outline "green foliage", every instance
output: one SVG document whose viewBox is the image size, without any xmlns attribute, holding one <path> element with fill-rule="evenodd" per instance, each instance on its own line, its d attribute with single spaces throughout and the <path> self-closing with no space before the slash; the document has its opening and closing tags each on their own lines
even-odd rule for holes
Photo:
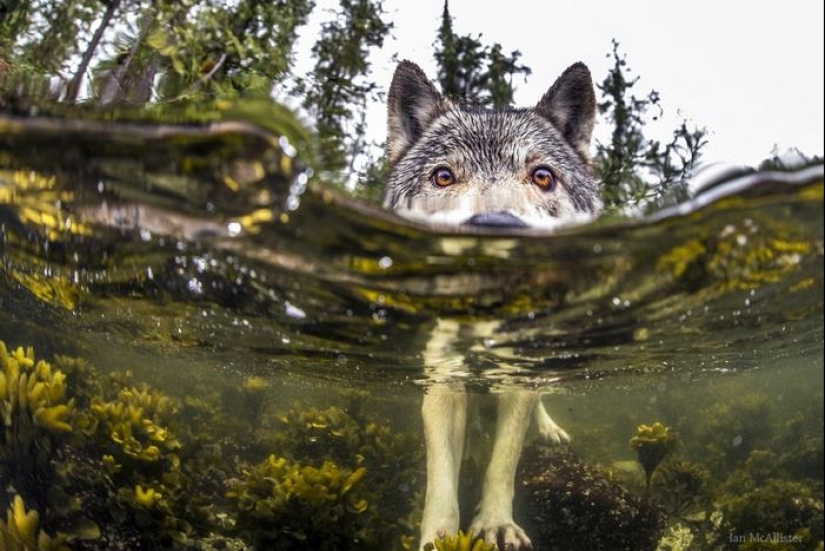
<svg viewBox="0 0 825 551">
<path fill-rule="evenodd" d="M 721 504 L 722 520 L 716 544 L 724 549 L 789 549 L 814 550 L 823 540 L 823 500 L 814 496 L 809 487 L 798 482 L 771 479 L 751 488 L 747 492 L 739 494 L 727 494 Z M 781 534 L 787 538 L 795 538 L 797 541 L 787 541 L 785 547 L 770 544 L 759 546 L 757 542 L 751 541 L 747 547 L 740 547 L 739 542 L 731 541 L 730 535 L 739 535 L 745 537 L 752 534 L 758 534 L 766 536 Z"/>
<path fill-rule="evenodd" d="M 683 459 L 668 461 L 659 468 L 657 480 L 654 486 L 654 494 L 668 514 L 672 517 L 683 518 L 691 514 L 707 510 L 710 505 L 710 473 L 706 468 L 699 464 Z"/>
<path fill-rule="evenodd" d="M 316 65 L 310 77 L 298 80 L 297 95 L 303 98 L 303 104 L 313 116 L 320 141 L 320 147 L 325 168 L 340 172 L 365 149 L 364 137 L 366 132 L 363 116 L 368 101 L 376 100 L 377 85 L 367 79 L 370 66 L 368 56 L 370 49 L 381 47 L 393 25 L 383 20 L 384 13 L 381 0 L 342 0 L 336 18 L 323 25 L 320 37 L 312 49 Z"/>
<path fill-rule="evenodd" d="M 266 379 L 254 375 L 231 386 L 233 400 L 226 404 L 212 381 L 182 402 L 145 384 L 136 384 L 130 372 L 101 376 L 83 360 L 57 356 L 52 363 L 36 359 L 32 348 L 8 350 L 0 341 L 0 403 L 5 429 L 0 438 L 0 481 L 9 492 L 9 502 L 0 495 L 0 507 L 9 509 L 7 523 L 0 522 L 0 544 L 13 551 L 62 550 L 65 542 L 86 550 L 183 548 L 207 537 L 235 538 L 266 549 L 349 549 L 384 551 L 410 547 L 415 536 L 414 503 L 420 496 L 412 490 L 422 483 L 420 442 L 417 436 L 394 432 L 366 407 L 368 396 L 357 391 L 347 394 L 345 405 L 321 410 L 302 406 L 284 412 L 271 409 L 271 389 Z M 267 460 L 256 464 L 247 458 L 268 454 Z"/>
<path fill-rule="evenodd" d="M 44 504 L 41 485 L 51 483 L 55 475 L 51 458 L 66 440 L 66 433 L 72 432 L 76 413 L 74 402 L 66 393 L 66 375 L 43 360 L 36 361 L 32 347 L 24 350 L 22 346 L 10 352 L 0 340 L 0 412 L 3 422 L 3 428 L 0 432 L 0 483 L 4 487 L 14 487 L 39 508 Z"/>
<path fill-rule="evenodd" d="M 82 45 L 81 37 L 84 29 L 89 27 L 101 13 L 105 7 L 105 2 L 97 0 L 16 0 L 12 2 L 4 2 L 2 17 L 0 21 L 0 58 L 16 66 L 24 67 L 33 72 L 53 74 L 61 74 L 70 67 L 71 57 L 78 54 Z"/>
<path fill-rule="evenodd" d="M 237 528 L 251 535 L 258 547 L 280 551 L 311 549 L 326 551 L 365 549 L 378 549 L 366 521 L 375 514 L 371 512 L 363 480 L 368 470 L 362 467 L 353 471 L 339 466 L 331 460 L 325 460 L 319 468 L 299 464 L 271 454 L 267 460 L 244 472 L 244 477 L 228 495 L 238 501 Z"/>
<path fill-rule="evenodd" d="M 12 505 L 8 508 L 5 523 L 0 517 L 0 548 L 4 551 L 68 551 L 69 547 L 65 545 L 66 538 L 63 536 L 51 537 L 39 528 L 39 513 L 35 510 L 27 510 L 23 500 L 20 495 L 15 495 L 12 501 Z"/>
<path fill-rule="evenodd" d="M 366 469 L 369 492 L 366 497 L 371 504 L 369 514 L 364 520 L 369 521 L 370 539 L 383 543 L 385 549 L 412 538 L 416 530 L 407 520 L 412 512 L 416 495 L 412 489 L 420 487 L 423 478 L 420 469 L 422 458 L 420 441 L 417 435 L 395 432 L 375 418 L 365 406 L 369 397 L 366 393 L 353 392 L 348 395 L 345 407 L 331 407 L 320 409 L 298 404 L 291 410 L 276 414 L 267 431 L 266 448 L 279 450 L 279 454 L 296 463 L 304 465 L 312 464 L 323 458 L 350 470 Z M 394 521 L 387 524 L 386 518 Z"/>
<path fill-rule="evenodd" d="M 678 438 L 670 432 L 670 428 L 658 422 L 649 425 L 639 425 L 636 432 L 630 441 L 630 446 L 636 451 L 640 463 L 645 471 L 646 479 L 646 490 L 649 490 L 651 478 L 654 472 L 663 460 L 675 450 L 678 445 Z"/>
<path fill-rule="evenodd" d="M 434 56 L 438 66 L 438 81 L 445 96 L 456 101 L 484 106 L 503 107 L 511 106 L 513 99 L 513 77 L 520 74 L 530 76 L 531 68 L 519 64 L 520 51 L 513 51 L 509 56 L 503 53 L 501 44 L 496 43 L 491 46 L 483 45 L 480 35 L 476 37 L 469 35 L 459 36 L 453 30 L 452 21 L 447 0 L 445 0 L 441 25 L 439 29 Z"/>
<path fill-rule="evenodd" d="M 225 97 L 257 95 L 267 97 L 274 86 L 282 82 L 290 73 L 298 30 L 305 23 L 314 6 L 313 0 L 281 0 L 270 2 L 244 0 L 228 5 L 224 2 L 202 0 L 198 10 L 174 2 L 169 3 L 161 14 L 162 19 L 152 27 L 145 40 L 164 61 L 166 68 L 160 91 L 163 98 L 189 97 L 203 95 Z"/>
<path fill-rule="evenodd" d="M 448 535 L 437 539 L 433 542 L 427 543 L 424 547 L 424 551 L 497 551 L 499 547 L 495 544 L 490 544 L 485 542 L 483 538 L 475 536 L 471 531 L 467 533 L 460 531 L 454 535 Z"/>
<path fill-rule="evenodd" d="M 602 183 L 602 193 L 608 207 L 635 207 L 661 198 L 668 193 L 679 196 L 684 180 L 696 165 L 707 142 L 705 129 L 688 128 L 687 121 L 683 121 L 673 132 L 672 140 L 666 144 L 646 137 L 644 131 L 649 111 L 654 110 L 654 121 L 662 112 L 659 95 L 655 90 L 640 98 L 633 95 L 632 90 L 640 78 L 629 79 L 626 58 L 619 53 L 619 43 L 614 39 L 612 55 L 614 63 L 607 76 L 598 86 L 603 98 L 598 104 L 599 112 L 612 125 L 611 140 L 606 144 L 598 143 L 594 165 Z"/>
<path fill-rule="evenodd" d="M 228 4 L 218 0 L 189 0 L 182 2 L 143 0 L 20 0 L 9 5 L 0 24 L 0 106 L 25 112 L 45 100 L 88 101 L 100 105 L 135 105 L 220 99 L 295 97 L 313 118 L 323 165 L 327 182 L 344 183 L 346 172 L 352 173 L 369 156 L 364 116 L 368 104 L 379 100 L 379 86 L 369 78 L 371 50 L 381 47 L 391 28 L 380 0 L 346 0 L 323 28 L 312 50 L 316 66 L 309 75 L 294 75 L 294 46 L 315 7 L 314 0 L 240 1 Z"/>
<path fill-rule="evenodd" d="M 797 148 L 792 148 L 785 153 L 785 155 L 780 155 L 778 151 L 774 151 L 770 157 L 762 161 L 758 167 L 758 171 L 786 171 L 797 170 L 811 166 L 822 165 L 825 160 L 819 156 L 808 156 Z"/>
</svg>

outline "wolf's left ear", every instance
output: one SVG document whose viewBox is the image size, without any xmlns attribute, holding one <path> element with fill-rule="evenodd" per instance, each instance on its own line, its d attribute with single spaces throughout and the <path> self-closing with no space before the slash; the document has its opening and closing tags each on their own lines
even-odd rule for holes
<svg viewBox="0 0 825 551">
<path fill-rule="evenodd" d="M 596 101 L 593 84 L 589 70 L 584 64 L 579 62 L 569 67 L 550 88 L 536 106 L 536 110 L 551 122 L 562 134 L 565 138 L 583 158 L 588 159 L 590 142 L 595 121 Z"/>
<path fill-rule="evenodd" d="M 445 101 L 420 68 L 412 62 L 402 60 L 396 69 L 391 85 L 388 98 L 388 129 L 387 150 L 390 163 L 395 163 L 413 143 L 419 139 L 424 131 L 445 106 Z"/>
</svg>

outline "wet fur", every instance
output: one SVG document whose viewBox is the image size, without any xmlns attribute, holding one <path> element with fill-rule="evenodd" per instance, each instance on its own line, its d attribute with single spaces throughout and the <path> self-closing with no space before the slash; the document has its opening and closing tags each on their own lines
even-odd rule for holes
<svg viewBox="0 0 825 551">
<path fill-rule="evenodd" d="M 533 108 L 488 110 L 456 104 L 444 99 L 415 63 L 400 62 L 393 79 L 388 100 L 388 155 L 392 170 L 385 189 L 384 205 L 408 218 L 450 225 L 476 224 L 493 218 L 478 215 L 503 215 L 527 227 L 547 227 L 594 216 L 603 207 L 587 156 L 595 117 L 595 97 L 589 71 L 580 62 L 567 69 Z M 427 456 L 427 482 L 419 548 L 438 537 L 455 533 L 459 529 L 458 483 L 466 433 L 468 405 L 461 377 L 465 371 L 464 352 L 455 345 L 468 333 L 480 341 L 496 333 L 499 321 L 470 323 L 449 319 L 438 319 L 423 354 L 426 371 L 433 382 L 424 396 L 422 410 Z M 524 388 L 500 392 L 493 448 L 483 483 L 482 497 L 470 529 L 506 551 L 532 549 L 529 537 L 512 519 L 515 472 L 531 417 L 541 436 L 555 444 L 569 440 L 567 434 L 552 421 L 535 392 Z M 530 173 L 538 166 L 551 167 L 559 185 L 546 191 L 531 183 Z M 449 167 L 456 181 L 447 187 L 436 186 L 430 178 L 437 167 Z"/>
<path fill-rule="evenodd" d="M 572 65 L 534 108 L 490 110 L 455 104 L 443 98 L 415 64 L 402 61 L 397 70 L 390 90 L 388 155 L 393 169 L 385 190 L 385 206 L 408 218 L 457 225 L 475 213 L 488 211 L 509 212 L 533 227 L 548 227 L 593 215 L 601 209 L 602 204 L 589 162 L 588 151 L 595 113 L 595 98 L 589 72 L 582 64 Z M 530 171 L 540 165 L 551 166 L 560 183 L 554 192 L 548 192 L 529 184 Z M 439 188 L 428 182 L 433 170 L 441 166 L 452 168 L 457 182 L 447 188 Z"/>
</svg>

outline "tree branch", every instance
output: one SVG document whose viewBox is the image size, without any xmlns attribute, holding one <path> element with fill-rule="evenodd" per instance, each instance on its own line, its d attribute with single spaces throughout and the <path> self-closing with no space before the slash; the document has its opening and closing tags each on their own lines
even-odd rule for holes
<svg viewBox="0 0 825 551">
<path fill-rule="evenodd" d="M 121 0 L 110 0 L 101 22 L 97 28 L 89 43 L 88 47 L 84 53 L 77 71 L 67 88 L 66 97 L 67 102 L 74 103 L 77 99 L 82 81 L 88 69 L 90 63 L 107 27 L 113 18 L 115 12 L 121 4 Z"/>
</svg>

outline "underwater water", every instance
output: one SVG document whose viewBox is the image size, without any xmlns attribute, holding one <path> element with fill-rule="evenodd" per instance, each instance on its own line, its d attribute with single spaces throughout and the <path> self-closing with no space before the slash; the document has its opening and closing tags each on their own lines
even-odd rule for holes
<svg viewBox="0 0 825 551">
<path fill-rule="evenodd" d="M 531 443 L 524 455 L 517 480 L 516 516 L 539 550 L 612 549 L 823 549 L 823 168 L 744 174 L 714 182 L 689 201 L 636 219 L 609 219 L 548 234 L 527 230 L 499 232 L 427 228 L 327 188 L 302 156 L 301 134 L 293 129 L 270 129 L 229 117 L 208 123 L 2 116 L 0 124 L 0 401 L 5 429 L 0 439 L 0 547 L 11 549 L 414 549 L 423 498 L 424 455 L 419 414 L 421 396 L 430 383 L 422 355 L 440 319 L 485 328 L 456 334 L 450 349 L 466 351 L 466 364 L 452 374 L 479 398 L 483 412 L 501 388 L 534 388 L 572 441 L 559 449 Z M 471 507 L 487 441 L 479 437 L 469 443 L 463 498 Z"/>
</svg>

